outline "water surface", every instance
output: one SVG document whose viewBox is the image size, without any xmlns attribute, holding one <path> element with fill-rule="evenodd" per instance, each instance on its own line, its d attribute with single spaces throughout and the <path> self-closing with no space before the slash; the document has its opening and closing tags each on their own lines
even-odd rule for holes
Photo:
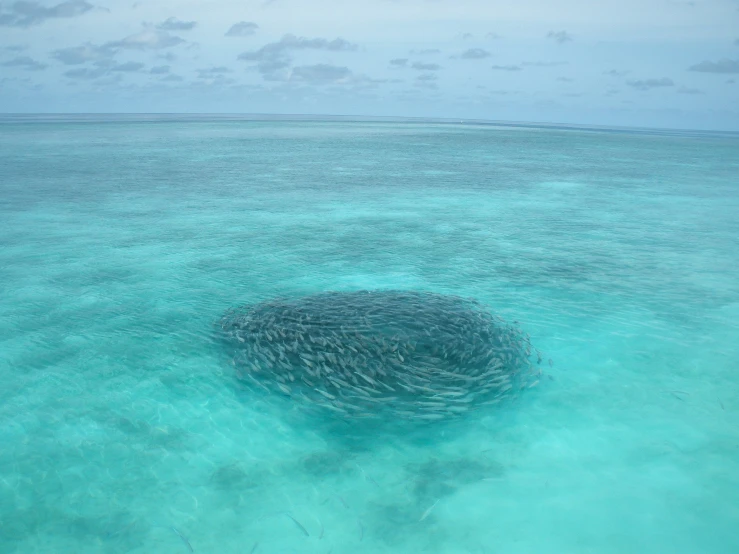
<svg viewBox="0 0 739 554">
<path fill-rule="evenodd" d="M 739 551 L 739 323 L 739 137 L 725 134 L 516 127 L 493 125 L 376 121 L 278 121 L 225 118 L 6 118 L 0 125 L 0 539 L 1 553 L 301 552 L 410 553 L 733 553 Z M 256 396 L 237 382 L 228 354 L 214 338 L 214 322 L 230 307 L 283 295 L 393 288 L 472 296 L 523 328 L 552 361 L 539 385 L 509 402 L 448 425 L 430 426 L 417 433 L 363 436 L 350 425 L 340 428 L 294 417 L 292 406 Z"/>
</svg>

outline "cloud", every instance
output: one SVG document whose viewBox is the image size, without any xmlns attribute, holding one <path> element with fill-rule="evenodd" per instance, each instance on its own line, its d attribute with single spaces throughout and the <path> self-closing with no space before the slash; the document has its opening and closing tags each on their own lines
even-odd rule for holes
<svg viewBox="0 0 739 554">
<path fill-rule="evenodd" d="M 127 62 L 115 65 L 110 67 L 110 71 L 115 72 L 135 72 L 139 71 L 144 68 L 144 63 L 134 62 Z"/>
<path fill-rule="evenodd" d="M 3 50 L 11 52 L 20 52 L 25 50 L 28 49 L 28 45 L 9 45 L 2 48 Z"/>
<path fill-rule="evenodd" d="M 170 66 L 168 65 L 163 65 L 161 66 L 156 66 L 151 68 L 149 72 L 151 74 L 158 75 L 162 74 L 166 74 L 170 72 Z"/>
<path fill-rule="evenodd" d="M 338 38 L 331 41 L 323 38 L 318 38 L 310 39 L 289 34 L 284 36 L 279 41 L 266 44 L 257 51 L 249 52 L 245 52 L 239 55 L 238 59 L 250 61 L 270 61 L 286 56 L 289 51 L 296 50 L 312 49 L 334 51 L 354 51 L 358 49 L 358 46 L 341 38 Z"/>
<path fill-rule="evenodd" d="M 651 78 L 644 80 L 629 80 L 626 84 L 638 90 L 644 91 L 649 90 L 653 88 L 670 87 L 674 86 L 674 82 L 668 78 Z"/>
<path fill-rule="evenodd" d="M 562 61 L 535 61 L 533 62 L 522 62 L 520 66 L 541 67 L 553 67 L 557 66 L 568 65 L 570 62 Z"/>
<path fill-rule="evenodd" d="M 676 91 L 681 94 L 695 95 L 706 94 L 702 90 L 694 88 L 684 87 L 686 86 L 682 86 Z"/>
<path fill-rule="evenodd" d="M 604 75 L 606 75 L 614 77 L 622 77 L 628 74 L 630 72 L 628 71 L 621 71 L 613 69 L 604 72 Z"/>
<path fill-rule="evenodd" d="M 224 66 L 215 66 L 205 69 L 197 69 L 199 79 L 207 79 L 216 78 L 224 75 L 228 73 L 232 73 L 230 69 Z"/>
<path fill-rule="evenodd" d="M 288 69 L 292 63 L 291 51 L 312 49 L 339 52 L 357 51 L 358 46 L 342 38 L 330 40 L 323 38 L 306 38 L 289 34 L 283 36 L 279 41 L 266 44 L 256 51 L 244 52 L 236 58 L 240 60 L 257 62 L 256 67 L 265 80 L 287 80 L 289 76 Z"/>
<path fill-rule="evenodd" d="M 104 47 L 89 44 L 79 46 L 60 49 L 52 52 L 51 56 L 66 65 L 78 65 L 93 61 L 98 61 L 112 57 L 116 53 L 112 50 Z"/>
<path fill-rule="evenodd" d="M 428 73 L 429 74 L 424 74 L 418 75 L 413 84 L 414 87 L 420 88 L 424 88 L 432 90 L 438 89 L 437 81 L 438 79 L 437 75 Z"/>
<path fill-rule="evenodd" d="M 94 6 L 84 0 L 69 0 L 50 7 L 43 6 L 38 2 L 26 0 L 20 0 L 4 5 L 0 2 L 0 26 L 18 27 L 25 28 L 42 23 L 50 19 L 65 18 L 80 16 L 92 10 Z"/>
<path fill-rule="evenodd" d="M 170 17 L 164 21 L 156 26 L 157 29 L 167 31 L 182 31 L 191 30 L 198 24 L 194 21 L 185 21 L 179 20 L 174 17 Z"/>
<path fill-rule="evenodd" d="M 257 24 L 253 22 L 241 21 L 231 26 L 224 36 L 233 37 L 241 37 L 250 36 L 254 35 L 259 28 Z"/>
<path fill-rule="evenodd" d="M 178 36 L 172 35 L 165 31 L 145 30 L 141 32 L 124 38 L 120 40 L 106 43 L 102 47 L 113 49 L 119 48 L 141 50 L 152 50 L 168 48 L 184 43 L 186 41 Z"/>
<path fill-rule="evenodd" d="M 567 77 L 560 76 L 555 79 L 560 82 L 565 82 L 569 83 L 570 82 L 574 82 L 574 79 Z"/>
<path fill-rule="evenodd" d="M 166 82 L 181 82 L 184 80 L 181 76 L 173 74 L 170 74 L 159 80 Z"/>
<path fill-rule="evenodd" d="M 223 90 L 221 88 L 235 85 L 238 81 L 223 74 L 218 74 L 205 78 L 199 78 L 199 80 L 189 83 L 189 87 L 192 89 L 207 90 Z"/>
<path fill-rule="evenodd" d="M 270 81 L 283 81 L 289 79 L 289 70 L 292 61 L 291 57 L 286 59 L 277 59 L 260 61 L 256 66 L 256 68 L 262 76 L 263 79 Z"/>
<path fill-rule="evenodd" d="M 37 71 L 45 69 L 47 66 L 47 64 L 40 63 L 27 56 L 19 56 L 15 58 L 5 62 L 1 63 L 0 66 L 9 67 L 16 67 L 27 70 L 32 71 Z"/>
<path fill-rule="evenodd" d="M 494 70 L 513 71 L 519 71 L 522 69 L 521 66 L 515 65 L 494 65 L 490 67 Z"/>
<path fill-rule="evenodd" d="M 411 49 L 410 54 L 415 55 L 428 55 L 437 54 L 441 53 L 441 50 L 437 49 L 422 49 L 420 50 L 412 50 Z"/>
<path fill-rule="evenodd" d="M 120 79 L 120 73 L 132 73 L 141 71 L 144 67 L 144 63 L 130 61 L 118 64 L 109 59 L 94 62 L 92 67 L 77 68 L 66 71 L 63 75 L 70 78 L 80 80 L 92 80 L 107 76 L 116 75 L 116 79 Z"/>
<path fill-rule="evenodd" d="M 165 31 L 145 30 L 140 33 L 132 35 L 116 41 L 111 41 L 101 45 L 96 45 L 88 43 L 80 46 L 59 49 L 51 53 L 51 57 L 66 65 L 80 65 L 92 62 L 98 64 L 98 69 L 90 69 L 88 73 L 74 71 L 70 74 L 74 78 L 89 78 L 98 72 L 101 67 L 112 64 L 112 60 L 119 51 L 128 49 L 142 51 L 164 49 L 184 43 L 185 41 L 179 37 L 170 34 Z"/>
<path fill-rule="evenodd" d="M 423 71 L 437 71 L 441 69 L 440 65 L 432 63 L 414 62 L 411 66 L 411 68 L 416 70 Z"/>
<path fill-rule="evenodd" d="M 708 61 L 704 61 L 687 68 L 691 71 L 709 73 L 730 74 L 739 73 L 739 60 L 722 59 L 716 62 Z"/>
<path fill-rule="evenodd" d="M 471 60 L 472 59 L 483 59 L 491 56 L 490 52 L 480 48 L 471 48 L 464 51 L 458 58 Z"/>
<path fill-rule="evenodd" d="M 551 31 L 547 34 L 547 38 L 552 39 L 559 44 L 563 44 L 574 39 L 570 34 L 563 30 L 558 32 Z"/>
<path fill-rule="evenodd" d="M 389 62 L 391 66 L 398 67 L 403 67 L 407 66 L 408 60 L 409 62 L 408 58 L 395 58 L 397 59 L 393 59 Z"/>
<path fill-rule="evenodd" d="M 380 84 L 391 83 L 396 84 L 405 82 L 399 79 L 374 79 L 364 75 L 359 75 L 353 74 L 350 83 L 355 90 L 365 90 L 376 89 Z"/>
<path fill-rule="evenodd" d="M 64 76 L 78 80 L 93 80 L 104 76 L 108 74 L 108 67 L 95 67 L 93 68 L 80 68 L 69 70 L 64 72 Z"/>
<path fill-rule="evenodd" d="M 345 39 L 339 38 L 330 41 L 321 38 L 309 39 L 301 37 L 295 37 L 291 35 L 287 35 L 281 40 L 286 44 L 295 49 L 322 49 L 332 51 L 354 51 L 358 50 L 358 45 L 351 43 Z"/>
<path fill-rule="evenodd" d="M 729 84 L 733 84 L 735 83 L 735 79 L 729 79 L 724 83 Z"/>
<path fill-rule="evenodd" d="M 472 40 L 474 37 L 475 36 L 471 33 L 467 32 L 463 33 L 461 33 L 456 37 L 464 40 Z"/>
<path fill-rule="evenodd" d="M 503 38 L 501 36 L 496 33 L 492 32 L 490 32 L 485 35 L 485 38 L 493 40 L 499 39 Z"/>
<path fill-rule="evenodd" d="M 290 81 L 296 81 L 317 84 L 326 84 L 331 83 L 344 82 L 352 76 L 352 72 L 345 66 L 337 66 L 326 64 L 316 64 L 312 65 L 300 66 L 293 68 L 290 77 Z"/>
</svg>

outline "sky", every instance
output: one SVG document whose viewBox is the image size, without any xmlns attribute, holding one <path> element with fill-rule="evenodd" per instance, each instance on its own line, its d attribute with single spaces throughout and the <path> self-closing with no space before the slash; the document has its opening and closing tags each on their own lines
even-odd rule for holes
<svg viewBox="0 0 739 554">
<path fill-rule="evenodd" d="M 99 0 L 0 0 L 0 113 L 57 113 L 120 112 L 314 114 L 448 118 L 739 131 L 739 0 L 370 0 L 159 0 L 141 1 Z"/>
</svg>

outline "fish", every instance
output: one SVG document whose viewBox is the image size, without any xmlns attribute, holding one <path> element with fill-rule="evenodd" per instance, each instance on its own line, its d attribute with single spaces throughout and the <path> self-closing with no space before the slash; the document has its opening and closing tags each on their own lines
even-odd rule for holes
<svg viewBox="0 0 739 554">
<path fill-rule="evenodd" d="M 365 291 L 348 293 L 323 293 L 303 298 L 264 302 L 228 312 L 219 323 L 223 333 L 231 337 L 239 353 L 235 358 L 236 374 L 240 379 L 251 378 L 250 373 L 258 374 L 263 388 L 292 395 L 293 402 L 312 403 L 354 417 L 372 417 L 380 413 L 420 420 L 454 416 L 512 389 L 526 386 L 526 369 L 532 365 L 528 358 L 534 352 L 541 358 L 541 352 L 532 345 L 529 336 L 490 312 L 481 304 L 452 296 L 410 291 Z M 303 383 L 308 386 L 307 395 L 302 391 Z M 418 401 L 433 403 L 419 406 Z"/>
<path fill-rule="evenodd" d="M 180 538 L 187 547 L 192 554 L 194 551 L 193 547 L 189 541 L 176 527 L 172 526 L 171 527 L 171 528 Z"/>
<path fill-rule="evenodd" d="M 420 518 L 419 521 L 420 522 L 424 521 L 430 514 L 434 508 L 438 503 L 440 499 L 437 499 L 432 505 L 427 508 Z"/>
<path fill-rule="evenodd" d="M 377 386 L 377 382 L 373 379 L 360 372 L 357 372 L 357 375 L 369 383 L 369 384 Z"/>
<path fill-rule="evenodd" d="M 358 386 L 353 389 L 354 390 L 361 393 L 362 395 L 366 397 L 371 398 L 371 393 L 363 388 Z"/>
<path fill-rule="evenodd" d="M 365 478 L 366 479 L 370 481 L 379 488 L 380 488 L 380 486 L 375 479 L 374 479 L 369 475 L 365 472 L 365 471 L 359 464 L 355 462 L 355 464 L 360 471 L 361 471 Z"/>
<path fill-rule="evenodd" d="M 304 533 L 306 537 L 310 536 L 306 528 L 296 519 L 288 512 L 284 512 L 285 515 L 291 519 L 300 530 Z"/>
<path fill-rule="evenodd" d="M 327 398 L 331 400 L 335 400 L 336 398 L 335 396 L 318 388 L 317 388 L 314 390 L 322 395 Z"/>
</svg>

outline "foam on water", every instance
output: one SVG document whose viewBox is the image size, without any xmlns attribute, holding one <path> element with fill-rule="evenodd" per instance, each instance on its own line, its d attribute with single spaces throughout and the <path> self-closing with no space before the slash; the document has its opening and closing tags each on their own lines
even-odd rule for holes
<svg viewBox="0 0 739 554">
<path fill-rule="evenodd" d="M 739 141 L 737 137 L 428 124 L 115 118 L 108 121 L 9 121 L 0 128 L 0 552 L 92 553 L 217 552 L 334 552 L 679 553 L 739 551 L 739 375 L 736 370 L 739 351 Z M 226 308 L 278 297 L 375 288 L 421 290 L 476 298 L 522 328 L 554 362 L 538 386 L 513 401 L 457 421 L 408 433 L 361 434 L 351 426 L 295 420 L 290 402 L 276 403 L 241 386 L 212 330 Z"/>
</svg>

